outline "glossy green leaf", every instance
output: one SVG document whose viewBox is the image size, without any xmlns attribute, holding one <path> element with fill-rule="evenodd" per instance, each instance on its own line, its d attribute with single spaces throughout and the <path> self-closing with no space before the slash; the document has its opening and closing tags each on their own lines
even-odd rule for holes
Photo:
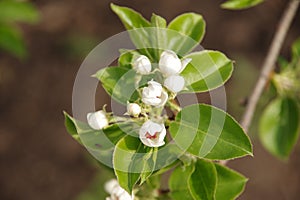
<svg viewBox="0 0 300 200">
<path fill-rule="evenodd" d="M 248 179 L 243 176 L 240 174 L 222 165 L 216 164 L 215 163 L 215 167 L 217 171 L 217 183 L 216 196 L 215 194 L 216 200 L 233 200 L 235 199 L 241 194 L 245 187 L 246 183 Z"/>
<path fill-rule="evenodd" d="M 132 68 L 132 64 L 134 61 L 134 57 L 140 55 L 137 51 L 133 50 L 122 50 L 121 54 L 118 60 L 119 66 L 120 67 L 122 67 L 130 69 Z"/>
<path fill-rule="evenodd" d="M 170 23 L 167 28 L 177 33 L 168 32 L 168 49 L 172 50 L 178 54 L 178 55 L 182 56 L 191 51 L 194 47 L 200 43 L 204 36 L 205 32 L 205 22 L 202 16 L 198 14 L 194 13 L 186 13 L 177 17 L 172 21 Z"/>
<path fill-rule="evenodd" d="M 154 48 L 154 45 L 152 45 L 151 37 L 152 33 L 151 24 L 148 20 L 147 20 L 139 13 L 127 7 L 118 6 L 113 4 L 111 4 L 111 6 L 112 10 L 116 13 L 124 25 L 125 27 L 129 32 L 128 32 L 132 41 L 139 51 L 153 60 L 157 60 L 158 59 L 155 54 L 156 50 L 151 48 Z"/>
<path fill-rule="evenodd" d="M 200 104 L 188 106 L 181 110 L 176 117 L 175 121 L 170 124 L 169 130 L 173 139 L 180 148 L 200 158 L 204 158 L 216 160 L 220 160 L 231 159 L 248 155 L 252 155 L 252 146 L 250 140 L 241 127 L 232 117 L 223 111 L 210 105 Z"/>
<path fill-rule="evenodd" d="M 211 90 L 223 85 L 227 80 L 231 77 L 233 69 L 233 62 L 220 52 L 216 51 L 212 51 L 204 50 L 205 51 L 197 52 L 193 53 L 186 56 L 185 58 L 191 58 L 192 60 L 183 71 L 181 74 L 185 79 L 188 90 L 182 92 L 203 92 Z"/>
<path fill-rule="evenodd" d="M 195 168 L 194 164 L 190 164 L 192 165 L 182 167 L 178 167 L 173 171 L 171 176 L 169 180 L 170 196 L 171 196 L 173 200 L 194 200 L 190 192 L 189 185 L 189 180 L 192 173 L 194 172 Z"/>
<path fill-rule="evenodd" d="M 167 24 L 165 19 L 158 15 L 154 14 L 152 14 L 151 21 L 151 25 L 154 27 L 162 28 L 166 28 Z"/>
<path fill-rule="evenodd" d="M 75 139 L 85 147 L 89 152 L 89 153 L 93 155 L 95 159 L 104 164 L 111 167 L 112 165 L 112 161 L 113 151 L 117 142 L 128 134 L 136 134 L 136 131 L 139 130 L 139 125 L 132 123 L 120 123 L 111 125 L 102 130 L 96 130 L 92 129 L 89 125 L 83 122 L 77 120 L 73 118 L 66 113 L 65 114 L 65 123 L 67 130 L 72 136 Z"/>
<path fill-rule="evenodd" d="M 76 123 L 81 123 L 79 122 L 78 122 L 73 118 L 70 116 L 65 112 L 63 112 L 65 117 L 65 126 L 67 130 L 67 131 L 77 142 L 81 143 L 81 141 L 76 128 Z"/>
<path fill-rule="evenodd" d="M 155 61 L 158 62 L 161 54 L 164 49 L 168 48 L 167 46 L 168 44 L 166 38 L 168 37 L 166 33 L 167 29 L 166 28 L 167 24 L 165 19 L 160 16 L 156 15 L 157 14 L 152 14 L 151 20 L 151 24 L 154 28 L 148 30 L 150 36 L 151 42 L 152 47 L 156 49 L 154 50 L 155 56 Z"/>
<path fill-rule="evenodd" d="M 39 14 L 37 10 L 33 5 L 32 3 L 28 2 L 21 2 L 5 0 L 1 0 L 3 1 L 0 1 L 0 22 L 9 22 L 7 23 L 16 22 L 14 21 L 19 22 L 34 23 L 38 22 L 39 18 Z"/>
<path fill-rule="evenodd" d="M 296 101 L 289 98 L 277 98 L 268 105 L 260 119 L 259 132 L 260 139 L 264 147 L 272 154 L 277 157 L 281 159 L 287 159 L 296 143 L 299 136 L 299 120 L 300 122 L 299 113 L 299 109 Z"/>
<path fill-rule="evenodd" d="M 195 164 L 195 169 L 194 171 L 190 177 L 189 181 L 189 185 L 190 191 L 195 200 L 215 200 L 215 196 L 217 184 L 217 173 L 214 164 L 211 162 L 203 160 L 198 160 Z"/>
<path fill-rule="evenodd" d="M 100 80 L 104 89 L 105 89 L 107 93 L 111 95 L 113 99 L 122 104 L 127 104 L 127 100 L 128 101 L 132 102 L 138 99 L 138 94 L 135 87 L 135 82 L 136 72 L 133 70 L 129 70 L 128 68 L 122 67 L 108 67 L 103 69 L 102 69 L 95 74 L 94 76 Z"/>
<path fill-rule="evenodd" d="M 252 7 L 257 5 L 263 2 L 265 0 L 228 0 L 228 1 L 222 4 L 221 7 L 227 9 L 234 9 L 232 10 L 244 9 Z"/>
<path fill-rule="evenodd" d="M 138 181 L 141 177 L 145 181 L 149 176 L 152 172 L 154 166 L 152 157 L 153 153 L 153 149 L 148 147 L 144 146 L 139 139 L 139 138 L 128 135 L 119 141 L 116 146 L 113 157 L 113 162 L 114 170 L 119 182 L 120 186 L 130 193 L 131 193 L 134 186 Z"/>
<path fill-rule="evenodd" d="M 129 30 L 137 28 L 150 27 L 151 25 L 149 21 L 145 19 L 142 15 L 132 9 L 125 7 L 118 6 L 114 4 L 111 4 L 111 9 L 117 14 L 127 30 Z"/>
<path fill-rule="evenodd" d="M 0 24 L 0 48 L 14 55 L 19 58 L 25 58 L 27 55 L 27 53 L 24 41 L 21 33 L 20 30 L 13 26 L 9 26 L 2 24 Z"/>
</svg>

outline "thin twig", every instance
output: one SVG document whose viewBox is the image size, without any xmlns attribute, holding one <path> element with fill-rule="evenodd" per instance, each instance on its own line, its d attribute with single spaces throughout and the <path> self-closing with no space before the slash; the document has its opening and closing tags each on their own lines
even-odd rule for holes
<svg viewBox="0 0 300 200">
<path fill-rule="evenodd" d="M 281 49 L 286 36 L 292 22 L 299 6 L 300 0 L 290 0 L 289 4 L 288 4 L 280 21 L 271 45 L 266 58 L 263 63 L 261 73 L 256 85 L 250 97 L 245 111 L 241 121 L 241 124 L 245 131 L 248 132 L 250 125 L 252 121 L 257 104 L 260 97 L 266 85 L 270 78 L 271 74 L 275 68 L 275 64 L 279 55 Z M 229 161 L 220 161 L 221 164 L 225 165 Z"/>
<path fill-rule="evenodd" d="M 255 110 L 259 99 L 266 85 L 269 80 L 270 76 L 273 71 L 285 38 L 298 8 L 300 1 L 298 0 L 290 0 L 290 1 L 282 17 L 275 35 L 274 37 L 266 58 L 262 66 L 262 70 L 258 81 L 249 99 L 249 101 L 241 121 L 241 124 L 245 131 L 247 132 L 252 121 Z"/>
</svg>

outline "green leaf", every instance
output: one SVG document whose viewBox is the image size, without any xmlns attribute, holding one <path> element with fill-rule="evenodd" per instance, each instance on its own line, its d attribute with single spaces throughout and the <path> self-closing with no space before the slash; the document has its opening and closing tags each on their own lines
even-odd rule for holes
<svg viewBox="0 0 300 200">
<path fill-rule="evenodd" d="M 211 162 L 203 160 L 198 160 L 195 164 L 195 169 L 191 176 L 190 175 L 189 183 L 190 191 L 195 200 L 215 200 L 215 196 L 217 183 L 217 173 L 214 164 Z"/>
<path fill-rule="evenodd" d="M 228 0 L 228 1 L 222 4 L 221 7 L 227 9 L 231 9 L 236 10 L 249 8 L 257 5 L 263 2 L 265 0 Z"/>
<path fill-rule="evenodd" d="M 149 21 L 145 19 L 142 15 L 132 9 L 125 7 L 118 6 L 114 4 L 111 3 L 111 9 L 117 14 L 127 30 L 129 30 L 137 28 L 150 27 L 151 25 Z"/>
<path fill-rule="evenodd" d="M 118 6 L 113 4 L 111 4 L 111 8 L 118 16 L 124 25 L 127 30 L 129 30 L 129 34 L 132 41 L 139 51 L 140 52 L 153 60 L 157 60 L 158 59 L 155 55 L 155 49 L 150 49 L 154 47 L 151 42 L 150 36 L 151 36 L 153 29 L 151 29 L 151 23 L 147 20 L 139 13 L 130 8 Z"/>
<path fill-rule="evenodd" d="M 198 14 L 194 13 L 186 13 L 177 17 L 168 25 L 168 29 L 169 29 L 176 32 L 174 33 L 173 34 L 170 30 L 168 33 L 168 44 L 167 48 L 174 51 L 175 52 L 179 55 L 182 56 L 191 51 L 194 47 L 200 43 L 204 36 L 205 32 L 205 22 L 202 16 Z"/>
<path fill-rule="evenodd" d="M 171 196 L 173 200 L 194 200 L 194 199 L 191 194 L 188 185 L 189 180 L 192 173 L 194 172 L 195 168 L 194 164 L 190 164 L 192 165 L 182 167 L 178 167 L 173 171 L 171 176 L 169 180 L 170 196 Z"/>
<path fill-rule="evenodd" d="M 205 92 L 216 88 L 223 85 L 227 80 L 231 77 L 233 69 L 233 62 L 220 52 L 216 51 L 212 51 L 204 50 L 205 51 L 197 52 L 193 53 L 186 56 L 185 58 L 191 58 L 192 60 L 183 71 L 181 74 L 185 79 L 188 90 L 182 92 L 193 92 L 191 93 L 200 92 Z"/>
<path fill-rule="evenodd" d="M 177 145 L 172 143 L 169 143 L 159 148 L 157 153 L 155 165 L 155 174 L 161 174 L 171 168 L 175 165 L 176 165 L 179 157 L 184 153 Z"/>
<path fill-rule="evenodd" d="M 36 8 L 29 2 L 21 2 L 5 0 L 3 1 L 4 0 L 0 1 L 0 22 L 10 23 L 13 22 L 24 22 L 33 24 L 39 21 L 39 14 Z"/>
<path fill-rule="evenodd" d="M 81 144 L 81 141 L 77 131 L 76 126 L 75 124 L 77 123 L 75 119 L 70 116 L 65 112 L 63 112 L 63 113 L 65 117 L 65 126 L 67 130 L 67 131 L 75 140 Z"/>
<path fill-rule="evenodd" d="M 19 58 L 25 58 L 27 55 L 27 53 L 24 41 L 20 30 L 13 26 L 9 26 L 2 24 L 0 24 L 0 48 L 1 48 L 10 53 L 14 55 Z"/>
<path fill-rule="evenodd" d="M 152 15 L 151 20 L 151 24 L 153 28 L 148 30 L 150 36 L 152 47 L 156 49 L 154 50 L 155 56 L 155 61 L 159 61 L 159 58 L 161 54 L 164 49 L 168 48 L 167 45 L 168 45 L 166 39 L 168 37 L 166 33 L 167 29 L 166 28 L 167 24 L 165 19 L 160 16 L 153 14 Z"/>
<path fill-rule="evenodd" d="M 121 187 L 131 194 L 133 188 L 140 178 L 146 173 L 151 173 L 153 170 L 153 163 L 151 163 L 151 159 L 153 151 L 153 149 L 148 147 L 144 146 L 138 138 L 128 135 L 119 141 L 116 145 L 113 157 L 113 164 L 115 173 L 118 179 L 119 183 Z M 145 177 L 142 178 L 146 179 Z"/>
<path fill-rule="evenodd" d="M 138 94 L 135 87 L 135 82 L 136 72 L 133 70 L 129 70 L 128 68 L 122 67 L 108 67 L 98 71 L 94 76 L 100 80 L 104 89 L 105 89 L 107 93 L 111 95 L 113 99 L 122 104 L 127 104 L 127 101 L 133 102 L 137 100 L 138 96 Z"/>
<path fill-rule="evenodd" d="M 231 159 L 248 155 L 252 155 L 252 145 L 247 135 L 236 121 L 229 115 L 220 109 L 204 104 L 197 104 L 195 105 L 187 106 L 180 111 L 176 117 L 175 121 L 170 124 L 169 131 L 176 144 L 182 149 L 200 158 L 204 158 L 216 160 L 220 160 Z"/>
<path fill-rule="evenodd" d="M 299 113 L 299 109 L 296 101 L 290 98 L 277 98 L 268 105 L 260 119 L 259 132 L 260 139 L 264 147 L 272 154 L 277 157 L 281 159 L 287 159 L 296 143 L 299 136 L 299 120 L 300 122 Z"/>
<path fill-rule="evenodd" d="M 151 25 L 154 27 L 162 28 L 166 28 L 166 20 L 160 16 L 155 14 L 152 14 L 151 21 Z"/>
<path fill-rule="evenodd" d="M 246 183 L 248 179 L 243 176 L 240 174 L 224 166 L 215 163 L 215 167 L 217 171 L 217 180 L 218 180 L 217 184 L 216 195 L 216 200 L 233 200 L 235 199 L 241 194 L 245 187 Z"/>
<path fill-rule="evenodd" d="M 67 130 L 72 136 L 75 139 L 85 147 L 97 160 L 106 165 L 112 167 L 112 161 L 113 151 L 117 142 L 128 134 L 136 134 L 136 131 L 139 130 L 139 125 L 132 123 L 120 123 L 111 125 L 101 130 L 96 130 L 92 129 L 89 125 L 83 122 L 77 120 L 73 118 L 66 113 L 65 113 L 65 123 Z"/>
<path fill-rule="evenodd" d="M 132 67 L 132 64 L 134 60 L 134 57 L 140 55 L 137 51 L 133 50 L 123 50 L 121 53 L 121 54 L 118 60 L 119 66 L 119 67 L 123 67 L 129 69 L 133 68 Z"/>
</svg>

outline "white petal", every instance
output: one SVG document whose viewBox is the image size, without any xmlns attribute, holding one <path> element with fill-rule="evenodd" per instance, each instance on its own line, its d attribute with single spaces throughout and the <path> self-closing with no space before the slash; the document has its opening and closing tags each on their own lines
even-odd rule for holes
<svg viewBox="0 0 300 200">
<path fill-rule="evenodd" d="M 119 184 L 117 180 L 115 179 L 110 179 L 112 180 L 107 181 L 104 186 L 105 191 L 110 194 L 112 194 L 115 188 L 119 186 Z"/>
<path fill-rule="evenodd" d="M 156 134 L 157 132 L 161 132 L 162 130 L 162 126 L 159 124 L 152 122 L 149 128 L 148 133 L 152 136 Z"/>
<path fill-rule="evenodd" d="M 162 87 L 160 83 L 153 81 L 149 81 L 148 83 L 148 87 L 143 88 L 142 95 L 145 98 L 152 98 L 157 97 L 161 95 Z"/>
<path fill-rule="evenodd" d="M 134 103 L 128 103 L 127 106 L 127 113 L 132 116 L 137 117 L 141 112 L 141 108 L 138 104 Z"/>
<path fill-rule="evenodd" d="M 162 91 L 162 87 L 160 83 L 153 81 L 149 81 L 148 84 L 148 88 L 149 88 L 151 92 L 151 96 L 152 94 L 154 98 L 155 97 L 160 96 L 160 95 Z"/>
<path fill-rule="evenodd" d="M 155 106 L 159 106 L 161 103 L 161 99 L 159 98 L 142 98 L 142 100 L 145 104 Z"/>
<path fill-rule="evenodd" d="M 108 126 L 108 119 L 106 117 L 106 113 L 103 111 L 99 111 L 92 113 L 88 113 L 87 116 L 87 121 L 90 127 L 96 130 L 98 130 L 102 129 L 107 126 Z"/>
<path fill-rule="evenodd" d="M 149 120 L 145 122 L 140 129 L 139 133 L 139 137 L 143 144 L 150 147 L 157 147 L 162 146 L 165 144 L 164 139 L 166 135 L 166 130 L 164 124 L 160 124 L 153 122 L 150 120 Z M 153 135 L 158 134 L 158 137 L 153 139 L 149 138 L 147 138 L 146 134 L 149 134 L 153 136 Z"/>
<path fill-rule="evenodd" d="M 162 129 L 159 135 L 159 140 L 160 142 L 164 142 L 164 139 L 166 135 L 166 129 L 164 125 L 165 124 L 161 124 Z"/>
<path fill-rule="evenodd" d="M 168 95 L 167 92 L 163 91 L 162 92 L 160 98 L 160 103 L 154 106 L 159 107 L 163 107 L 166 103 L 168 99 Z"/>
<path fill-rule="evenodd" d="M 165 79 L 164 84 L 165 87 L 171 91 L 171 92 L 176 93 L 180 92 L 184 87 L 185 85 L 185 81 L 183 77 L 178 75 L 175 75 L 171 76 Z"/>
<path fill-rule="evenodd" d="M 182 67 L 182 64 L 180 60 L 176 54 L 175 52 L 169 50 L 162 52 L 159 62 L 159 67 L 162 73 L 166 76 L 174 75 L 179 73 Z"/>
<path fill-rule="evenodd" d="M 139 73 L 145 75 L 150 73 L 151 71 L 151 63 L 149 59 L 145 56 L 144 55 L 140 55 L 134 62 L 133 64 L 133 68 Z"/>
<path fill-rule="evenodd" d="M 164 145 L 166 143 L 163 141 L 157 141 L 159 140 L 156 141 L 148 139 L 147 138 L 148 142 L 148 145 L 146 146 L 153 147 L 159 147 Z M 145 142 L 144 144 L 146 145 Z"/>
<path fill-rule="evenodd" d="M 151 80 L 152 81 L 148 81 L 148 86 L 150 86 L 150 85 L 154 87 L 159 87 L 157 88 L 161 87 L 161 84 L 155 81 Z"/>
</svg>

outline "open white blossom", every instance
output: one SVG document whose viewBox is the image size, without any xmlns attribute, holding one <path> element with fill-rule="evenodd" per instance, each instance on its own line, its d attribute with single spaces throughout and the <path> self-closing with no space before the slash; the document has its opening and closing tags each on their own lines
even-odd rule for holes
<svg viewBox="0 0 300 200">
<path fill-rule="evenodd" d="M 109 124 L 108 120 L 106 116 L 106 112 L 102 110 L 99 111 L 91 113 L 88 113 L 87 116 L 87 121 L 90 127 L 96 130 L 99 130 L 105 128 Z"/>
<path fill-rule="evenodd" d="M 164 124 L 159 124 L 154 122 L 150 120 L 149 120 L 145 122 L 140 129 L 139 133 L 139 137 L 143 144 L 150 147 L 159 147 L 164 145 L 165 144 L 164 139 L 166 135 L 166 130 Z"/>
<path fill-rule="evenodd" d="M 164 86 L 171 91 L 171 92 L 176 93 L 180 92 L 184 87 L 185 85 L 185 81 L 183 77 L 178 75 L 173 75 L 168 77 L 167 77 L 164 82 Z"/>
<path fill-rule="evenodd" d="M 176 75 L 180 74 L 191 60 L 192 59 L 185 59 L 182 61 L 179 59 L 175 52 L 174 52 L 170 50 L 165 50 L 161 55 L 159 62 L 159 68 L 162 73 L 167 77 L 172 75 Z"/>
<path fill-rule="evenodd" d="M 135 60 L 133 64 L 133 68 L 140 74 L 145 75 L 150 73 L 151 71 L 151 63 L 149 59 L 147 59 L 149 58 L 143 55 L 139 55 L 141 56 L 138 56 Z"/>
<path fill-rule="evenodd" d="M 136 117 L 138 117 L 141 112 L 141 108 L 138 104 L 134 103 L 127 103 L 127 112 L 126 114 Z"/>
<path fill-rule="evenodd" d="M 116 179 L 111 179 L 110 181 L 106 182 L 104 187 L 106 192 L 110 194 L 111 196 L 106 198 L 106 200 L 132 200 L 135 198 L 129 194 L 121 187 Z"/>
<path fill-rule="evenodd" d="M 142 100 L 145 104 L 154 106 L 159 107 L 163 107 L 166 102 L 168 98 L 168 94 L 164 91 L 160 83 L 156 82 L 152 80 L 148 82 L 148 87 L 144 87 L 142 93 Z"/>
</svg>

